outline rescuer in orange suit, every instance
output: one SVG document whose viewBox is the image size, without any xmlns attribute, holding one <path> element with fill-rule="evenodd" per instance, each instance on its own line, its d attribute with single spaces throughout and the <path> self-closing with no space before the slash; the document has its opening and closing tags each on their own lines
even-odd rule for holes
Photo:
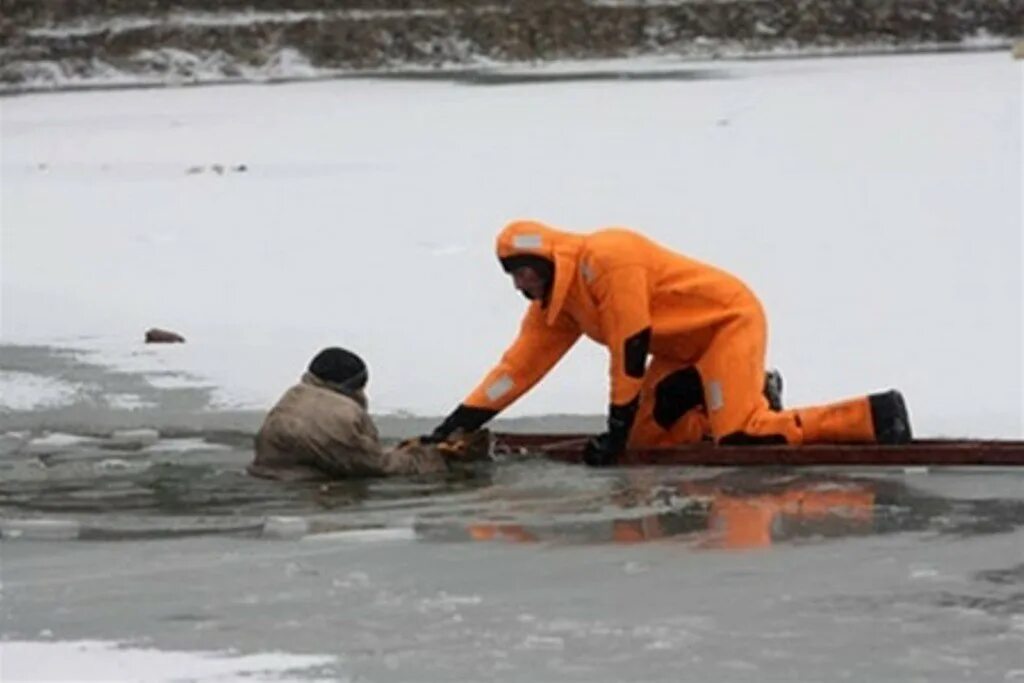
<svg viewBox="0 0 1024 683">
<path fill-rule="evenodd" d="M 912 439 L 909 420 L 902 394 L 893 390 L 825 405 L 774 411 L 763 393 L 768 324 L 760 301 L 744 283 L 729 273 L 670 250 L 631 230 L 607 229 L 587 234 L 564 232 L 536 221 L 513 221 L 497 237 L 497 256 L 516 287 L 531 301 L 516 339 L 479 385 L 425 440 L 442 441 L 456 430 L 474 431 L 540 381 L 582 334 L 609 348 L 610 400 L 607 431 L 587 443 L 584 460 L 588 465 L 608 465 L 626 448 L 696 442 L 709 435 L 719 444 L 904 443 Z"/>
</svg>

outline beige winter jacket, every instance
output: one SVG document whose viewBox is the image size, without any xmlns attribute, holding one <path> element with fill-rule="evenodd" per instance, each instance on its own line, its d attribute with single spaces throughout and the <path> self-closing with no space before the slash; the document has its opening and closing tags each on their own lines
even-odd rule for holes
<svg viewBox="0 0 1024 683">
<path fill-rule="evenodd" d="M 256 437 L 254 462 L 248 466 L 248 473 L 259 477 L 289 480 L 368 477 L 395 475 L 429 474 L 446 471 L 447 466 L 443 456 L 434 449 L 413 443 L 390 449 L 383 449 L 376 428 L 363 403 L 339 392 L 329 384 L 306 372 L 298 384 L 289 389 L 267 415 Z"/>
</svg>

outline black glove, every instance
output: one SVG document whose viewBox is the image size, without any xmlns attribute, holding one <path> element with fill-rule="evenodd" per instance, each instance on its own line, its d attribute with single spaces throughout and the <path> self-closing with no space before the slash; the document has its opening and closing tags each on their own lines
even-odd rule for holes
<svg viewBox="0 0 1024 683">
<path fill-rule="evenodd" d="M 497 414 L 497 410 L 467 406 L 461 403 L 431 434 L 420 437 L 421 442 L 427 444 L 438 443 L 444 441 L 455 431 L 459 429 L 467 433 L 475 431 Z"/>
<path fill-rule="evenodd" d="M 621 405 L 612 404 L 609 409 L 608 424 L 608 431 L 604 433 L 591 438 L 584 448 L 584 462 L 590 466 L 607 466 L 615 463 L 619 455 L 625 451 L 628 437 L 634 421 L 639 402 L 639 395 L 634 400 L 627 404 Z"/>
<path fill-rule="evenodd" d="M 613 444 L 610 433 L 606 432 L 590 438 L 584 447 L 583 460 L 586 465 L 593 467 L 603 467 L 615 464 L 618 456 L 624 449 Z"/>
</svg>

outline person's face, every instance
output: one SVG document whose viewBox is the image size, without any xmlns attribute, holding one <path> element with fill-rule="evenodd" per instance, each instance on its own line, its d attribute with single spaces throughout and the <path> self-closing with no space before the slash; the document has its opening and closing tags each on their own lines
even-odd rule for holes
<svg viewBox="0 0 1024 683">
<path fill-rule="evenodd" d="M 512 271 L 511 276 L 513 280 L 514 287 L 520 291 L 524 296 L 530 300 L 539 300 L 543 299 L 546 287 L 546 283 L 542 277 L 530 266 L 520 266 Z"/>
</svg>

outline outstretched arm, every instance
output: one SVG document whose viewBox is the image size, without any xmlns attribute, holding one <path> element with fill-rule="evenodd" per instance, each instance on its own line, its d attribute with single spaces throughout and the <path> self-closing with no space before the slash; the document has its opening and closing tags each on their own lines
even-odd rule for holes
<svg viewBox="0 0 1024 683">
<path fill-rule="evenodd" d="M 468 432 L 477 429 L 524 394 L 549 372 L 579 338 L 580 332 L 577 326 L 569 320 L 560 319 L 553 325 L 546 325 L 543 309 L 539 305 L 533 304 L 523 319 L 518 337 L 503 355 L 500 361 L 474 390 L 434 432 L 432 438 L 442 440 L 458 428 Z"/>
<path fill-rule="evenodd" d="M 355 421 L 339 416 L 323 436 L 318 461 L 320 468 L 331 476 L 337 478 L 377 477 L 395 475 L 401 476 L 431 474 L 447 471 L 447 465 L 443 456 L 433 448 L 413 443 L 402 444 L 396 447 L 386 448 L 381 444 L 377 429 L 368 413 L 362 411 Z"/>
</svg>

